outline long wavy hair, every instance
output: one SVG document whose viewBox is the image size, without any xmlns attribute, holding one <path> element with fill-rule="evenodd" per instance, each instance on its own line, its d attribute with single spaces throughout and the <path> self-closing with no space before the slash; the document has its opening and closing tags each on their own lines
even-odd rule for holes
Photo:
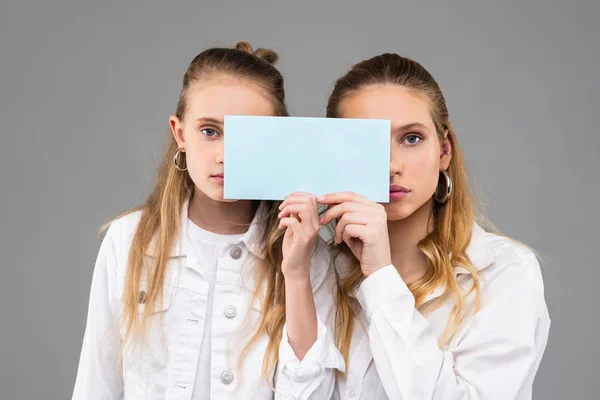
<svg viewBox="0 0 600 400">
<path fill-rule="evenodd" d="M 142 205 L 120 216 L 141 210 L 141 217 L 130 248 L 119 322 L 123 337 L 120 360 L 128 345 L 147 339 L 147 331 L 150 325 L 149 316 L 157 302 L 162 302 L 164 284 L 169 256 L 181 230 L 180 221 L 183 206 L 193 193 L 194 184 L 189 175 L 175 168 L 173 158 L 178 148 L 175 140 L 169 131 L 164 156 L 155 176 L 152 191 Z M 223 75 L 249 81 L 258 86 L 270 97 L 276 116 L 288 116 L 285 100 L 283 76 L 274 66 L 279 56 L 271 50 L 260 48 L 254 51 L 248 42 L 238 42 L 231 48 L 210 48 L 197 55 L 191 62 L 185 73 L 175 115 L 182 121 L 186 110 L 189 90 L 194 85 L 199 85 L 216 76 Z M 283 232 L 278 229 L 278 202 L 267 201 L 266 207 L 268 211 L 264 222 L 264 230 L 261 234 L 262 255 L 254 270 L 258 286 L 252 295 L 257 296 L 264 295 L 260 303 L 274 306 L 262 308 L 254 333 L 246 344 L 238 361 L 240 365 L 254 343 L 263 335 L 267 335 L 269 339 L 263 363 L 263 375 L 267 380 L 277 361 L 279 345 L 285 320 L 285 294 L 281 269 Z M 144 312 L 138 316 L 138 295 L 143 272 L 146 272 L 147 286 Z M 151 249 L 154 255 L 152 264 L 144 263 L 144 256 L 156 236 L 156 246 Z"/>
<path fill-rule="evenodd" d="M 397 85 L 424 94 L 429 99 L 431 116 L 435 125 L 439 141 L 443 143 L 445 131 L 452 147 L 453 156 L 447 171 L 453 182 L 453 192 L 448 202 L 444 204 L 434 203 L 432 216 L 434 220 L 434 229 L 417 244 L 419 248 L 427 258 L 429 267 L 425 275 L 408 286 L 415 299 L 415 307 L 421 311 L 434 309 L 444 303 L 451 296 L 455 302 L 445 329 L 439 339 L 439 346 L 443 347 L 456 333 L 468 312 L 465 299 L 474 292 L 475 296 L 475 313 L 480 309 L 480 285 L 476 269 L 467 255 L 466 250 L 471 238 L 474 219 L 472 199 L 468 186 L 468 179 L 464 159 L 454 129 L 450 123 L 448 111 L 445 100 L 438 84 L 427 70 L 417 62 L 399 55 L 386 53 L 361 62 L 355 65 L 344 75 L 337 80 L 327 105 L 327 117 L 336 118 L 341 117 L 341 104 L 345 98 L 370 85 Z M 339 281 L 336 310 L 336 342 L 347 363 L 357 303 L 351 295 L 363 278 L 359 263 L 347 246 L 343 243 L 338 248 L 353 261 L 351 268 Z M 473 278 L 473 286 L 467 293 L 463 293 L 456 279 L 454 268 L 460 266 L 469 271 Z M 425 305 L 425 298 L 439 286 L 445 286 L 444 294 Z"/>
</svg>

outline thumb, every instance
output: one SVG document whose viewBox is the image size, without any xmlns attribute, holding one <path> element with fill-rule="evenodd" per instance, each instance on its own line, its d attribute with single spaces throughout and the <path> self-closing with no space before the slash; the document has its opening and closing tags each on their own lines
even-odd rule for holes
<svg viewBox="0 0 600 400">
<path fill-rule="evenodd" d="M 285 233 L 284 236 L 284 240 L 287 239 L 291 239 L 293 236 L 293 228 L 291 227 L 286 227 Z"/>
<path fill-rule="evenodd" d="M 355 256 L 355 257 L 360 258 L 360 254 L 362 246 L 363 246 L 362 242 L 358 239 L 350 237 L 346 238 L 343 239 L 346 244 L 350 249 Z"/>
</svg>

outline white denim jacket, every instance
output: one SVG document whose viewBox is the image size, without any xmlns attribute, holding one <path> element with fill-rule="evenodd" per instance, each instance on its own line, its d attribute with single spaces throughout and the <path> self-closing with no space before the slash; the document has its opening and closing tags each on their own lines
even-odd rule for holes
<svg viewBox="0 0 600 400">
<path fill-rule="evenodd" d="M 250 350 L 240 371 L 237 366 L 239 357 L 260 314 L 260 300 L 250 304 L 254 285 L 252 271 L 260 251 L 259 237 L 267 210 L 261 205 L 247 233 L 237 242 L 228 243 L 218 260 L 214 301 L 211 340 L 211 393 L 194 386 L 204 327 L 208 288 L 207 280 L 191 246 L 187 231 L 187 204 L 183 207 L 180 239 L 170 255 L 164 287 L 163 301 L 153 310 L 151 327 L 145 345 L 136 345 L 125 352 L 119 363 L 122 332 L 117 323 L 123 292 L 129 249 L 142 212 L 135 212 L 113 222 L 102 243 L 93 275 L 86 328 L 73 396 L 73 400 L 138 399 L 308 399 L 326 399 L 331 397 L 335 385 L 334 368 L 344 369 L 343 359 L 334 344 L 331 332 L 335 313 L 333 299 L 335 280 L 332 260 L 326 244 L 319 240 L 313 253 L 310 274 L 318 317 L 318 339 L 300 362 L 288 342 L 285 329 L 279 349 L 279 359 L 276 370 L 268 382 L 262 378 L 262 365 L 268 340 L 263 336 Z M 146 280 L 144 276 L 141 280 L 139 312 L 143 312 Z M 270 386 L 275 383 L 275 394 Z"/>
<path fill-rule="evenodd" d="M 452 300 L 445 301 L 441 308 L 422 314 L 414 308 L 414 297 L 392 264 L 374 273 L 362 282 L 355 296 L 361 307 L 353 335 L 346 378 L 338 379 L 334 398 L 346 400 L 456 400 L 461 399 L 496 400 L 531 399 L 533 381 L 547 343 L 550 321 L 545 301 L 541 271 L 535 255 L 525 247 L 506 238 L 488 233 L 475 224 L 471 240 L 466 253 L 480 273 L 482 298 L 481 309 L 475 316 L 470 315 L 453 339 L 441 350 L 438 345 L 438 340 L 447 323 L 452 306 Z M 465 293 L 472 287 L 472 276 L 463 268 L 454 268 L 458 283 Z M 336 268 L 341 275 L 348 270 L 349 260 L 343 254 L 336 257 Z M 427 302 L 439 297 L 445 288 L 439 287 L 428 297 Z M 474 296 L 466 304 L 472 308 Z"/>
</svg>

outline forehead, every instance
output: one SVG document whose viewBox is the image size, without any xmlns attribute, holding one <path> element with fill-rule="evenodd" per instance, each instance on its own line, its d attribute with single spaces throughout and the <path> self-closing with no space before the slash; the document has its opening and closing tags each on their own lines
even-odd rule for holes
<svg viewBox="0 0 600 400">
<path fill-rule="evenodd" d="M 430 103 L 425 94 L 414 90 L 410 90 L 400 85 L 371 85 L 360 89 L 356 92 L 343 99 L 340 105 L 341 117 L 348 118 L 379 119 L 391 120 L 393 124 L 403 125 L 408 123 L 419 122 L 425 125 L 433 126 L 433 122 L 430 111 Z"/>
<path fill-rule="evenodd" d="M 255 83 L 246 80 L 221 77 L 220 78 L 197 82 L 191 86 L 186 99 L 186 114 L 194 118 L 206 117 L 221 118 L 225 115 L 248 115 L 269 116 L 275 113 L 274 107 L 265 90 Z"/>
</svg>

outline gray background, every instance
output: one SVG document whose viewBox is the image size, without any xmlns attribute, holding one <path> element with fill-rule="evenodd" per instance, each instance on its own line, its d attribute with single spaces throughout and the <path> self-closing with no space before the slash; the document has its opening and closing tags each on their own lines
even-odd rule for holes
<svg viewBox="0 0 600 400">
<path fill-rule="evenodd" d="M 0 248 L 2 271 L 0 282 L 0 390 L 2 399 L 67 399 L 71 396 L 85 323 L 89 286 L 99 243 L 96 229 L 111 217 L 142 201 L 167 135 L 167 118 L 174 110 L 183 72 L 193 57 L 207 46 L 232 44 L 236 40 L 248 40 L 255 46 L 271 47 L 280 53 L 291 113 L 300 116 L 323 116 L 326 99 L 336 78 L 357 61 L 384 52 L 396 52 L 418 60 L 436 77 L 444 92 L 478 192 L 485 195 L 488 214 L 501 230 L 528 243 L 546 257 L 544 272 L 547 301 L 553 322 L 550 339 L 535 385 L 535 399 L 593 399 L 600 391 L 597 293 L 600 271 L 594 252 L 598 247 L 598 153 L 600 140 L 596 130 L 600 99 L 599 69 L 600 1 L 544 1 L 402 2 L 296 1 L 200 2 L 202 1 L 34 1 L 4 1 L 0 7 Z"/>
</svg>

